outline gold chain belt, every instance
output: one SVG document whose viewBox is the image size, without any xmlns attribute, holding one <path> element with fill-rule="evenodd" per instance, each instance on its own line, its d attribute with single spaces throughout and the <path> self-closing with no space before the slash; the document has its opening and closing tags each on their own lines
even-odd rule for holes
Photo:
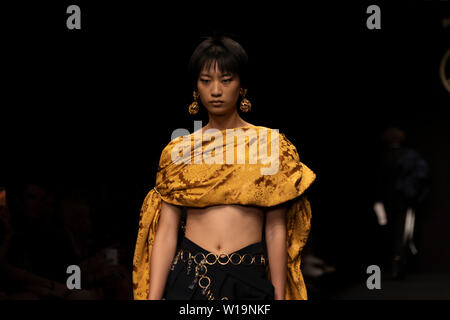
<svg viewBox="0 0 450 320">
<path fill-rule="evenodd" d="M 236 253 L 230 255 L 226 254 L 218 255 L 211 253 L 207 254 L 201 253 L 193 254 L 188 250 L 180 249 L 175 257 L 170 270 L 174 270 L 175 266 L 180 260 L 184 262 L 188 261 L 187 276 L 192 272 L 192 263 L 196 263 L 195 270 L 195 275 L 193 283 L 189 287 L 189 289 L 193 290 L 196 282 L 202 290 L 202 294 L 207 296 L 208 300 L 216 300 L 210 289 L 211 283 L 211 278 L 207 276 L 208 269 L 206 265 L 213 265 L 217 263 L 221 265 L 226 265 L 230 263 L 234 265 L 250 265 L 254 264 L 259 265 L 266 265 L 266 257 L 262 254 L 253 255 L 251 254 L 245 254 L 243 255 Z M 229 300 L 226 296 L 220 300 Z"/>
<path fill-rule="evenodd" d="M 258 255 L 246 254 L 242 255 L 237 253 L 230 254 L 223 254 L 219 255 L 211 253 L 205 254 L 201 252 L 194 255 L 189 250 L 181 249 L 178 253 L 176 258 L 180 259 L 184 262 L 192 259 L 196 264 L 200 264 L 203 260 L 207 265 L 213 265 L 217 263 L 221 265 L 226 265 L 230 263 L 234 265 L 250 265 L 254 264 L 259 265 L 266 265 L 266 259 L 264 254 L 256 254 Z"/>
</svg>

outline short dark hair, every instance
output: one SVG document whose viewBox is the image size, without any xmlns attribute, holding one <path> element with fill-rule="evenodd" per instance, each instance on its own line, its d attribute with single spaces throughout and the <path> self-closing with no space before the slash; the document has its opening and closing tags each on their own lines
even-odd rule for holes
<svg viewBox="0 0 450 320">
<path fill-rule="evenodd" d="M 247 88 L 248 56 L 245 50 L 239 43 L 227 36 L 221 35 L 215 35 L 209 37 L 200 43 L 194 51 L 190 59 L 188 67 L 189 76 L 192 82 L 192 86 L 194 90 L 197 88 L 198 77 L 203 68 L 209 69 L 213 63 L 217 62 L 217 66 L 220 72 L 225 73 L 229 72 L 239 75 L 242 88 Z"/>
</svg>

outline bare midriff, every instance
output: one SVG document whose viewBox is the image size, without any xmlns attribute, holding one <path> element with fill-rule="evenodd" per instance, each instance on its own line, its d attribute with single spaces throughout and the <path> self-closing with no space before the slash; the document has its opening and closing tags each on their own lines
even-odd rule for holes
<svg viewBox="0 0 450 320">
<path fill-rule="evenodd" d="M 220 205 L 203 208 L 195 208 L 187 207 L 186 231 L 185 236 L 199 246 L 208 251 L 215 254 L 230 254 L 248 246 L 262 241 L 263 230 L 264 226 L 264 209 L 252 206 L 230 205 Z"/>
</svg>

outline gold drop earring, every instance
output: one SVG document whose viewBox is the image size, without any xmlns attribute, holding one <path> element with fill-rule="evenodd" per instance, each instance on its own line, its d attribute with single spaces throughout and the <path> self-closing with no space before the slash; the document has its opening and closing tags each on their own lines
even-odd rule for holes
<svg viewBox="0 0 450 320">
<path fill-rule="evenodd" d="M 247 93 L 247 89 L 240 88 L 240 94 L 242 98 L 242 100 L 240 104 L 240 109 L 244 112 L 248 112 L 250 111 L 252 106 L 250 101 L 247 99 L 245 97 Z"/>
<path fill-rule="evenodd" d="M 199 93 L 196 91 L 193 92 L 194 101 L 189 107 L 189 113 L 192 115 L 196 115 L 199 111 L 199 105 L 198 103 Z"/>
</svg>

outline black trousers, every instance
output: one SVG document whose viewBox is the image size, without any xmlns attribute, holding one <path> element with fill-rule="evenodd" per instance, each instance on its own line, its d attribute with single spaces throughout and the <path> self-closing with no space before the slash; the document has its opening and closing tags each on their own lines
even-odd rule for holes
<svg viewBox="0 0 450 320">
<path fill-rule="evenodd" d="M 206 264 L 207 271 L 203 279 L 199 282 L 199 277 L 195 278 L 195 269 L 196 265 L 193 261 L 177 259 L 179 261 L 174 260 L 174 269 L 170 271 L 165 288 L 164 297 L 165 300 L 274 300 L 274 287 L 266 275 L 266 267 L 262 264 L 253 264 L 247 265 L 243 264 L 235 265 L 231 263 L 224 265 L 217 263 L 210 265 Z M 249 254 L 255 255 L 264 254 L 267 264 L 268 260 L 265 253 L 263 243 L 261 242 L 250 245 L 235 252 L 240 255 Z M 205 256 L 210 253 L 185 237 L 181 241 L 180 249 L 189 250 L 192 254 L 203 253 Z M 207 286 L 207 290 L 203 289 Z"/>
</svg>

